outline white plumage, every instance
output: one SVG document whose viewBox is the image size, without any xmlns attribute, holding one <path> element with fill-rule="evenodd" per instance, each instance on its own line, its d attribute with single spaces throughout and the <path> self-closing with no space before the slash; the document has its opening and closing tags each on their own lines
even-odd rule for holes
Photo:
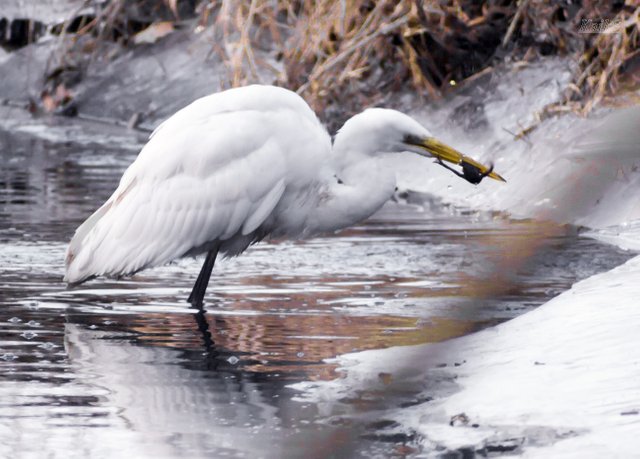
<svg viewBox="0 0 640 459">
<path fill-rule="evenodd" d="M 170 117 L 155 130 L 135 161 L 126 171 L 113 195 L 77 229 L 67 251 L 65 282 L 77 283 L 95 276 L 124 276 L 148 267 L 162 265 L 176 258 L 215 250 L 227 255 L 238 255 L 252 243 L 267 236 L 301 237 L 348 226 L 371 215 L 389 199 L 395 189 L 395 173 L 381 166 L 380 157 L 405 150 L 452 161 L 428 146 L 431 134 L 412 118 L 393 110 L 370 109 L 350 119 L 339 132 L 333 145 L 330 137 L 306 102 L 293 92 L 277 87 L 256 85 L 225 91 L 199 99 Z M 473 162 L 486 174 L 498 179 L 492 171 Z M 456 163 L 473 161 L 460 155 Z"/>
</svg>

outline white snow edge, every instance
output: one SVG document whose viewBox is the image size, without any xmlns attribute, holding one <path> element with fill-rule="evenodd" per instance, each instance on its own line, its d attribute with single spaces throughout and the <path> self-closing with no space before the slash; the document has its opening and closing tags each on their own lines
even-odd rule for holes
<svg viewBox="0 0 640 459">
<path fill-rule="evenodd" d="M 346 372 L 345 378 L 327 383 L 297 385 L 308 397 L 328 401 L 366 389 L 382 389 L 389 379 L 402 382 L 453 379 L 460 389 L 453 393 L 407 408 L 394 408 L 384 415 L 421 434 L 426 450 L 470 448 L 476 450 L 511 439 L 520 445 L 515 452 L 524 457 L 637 457 L 640 450 L 640 306 L 637 301 L 640 296 L 640 259 L 639 255 L 618 268 L 577 283 L 569 290 L 535 310 L 496 327 L 443 343 L 369 351 L 342 356 L 337 359 Z M 465 425 L 450 426 L 450 419 L 464 412 L 470 421 Z M 433 368 L 446 357 L 463 364 L 457 367 Z M 422 395 L 433 397 L 439 390 L 432 385 Z M 391 374 L 383 382 L 380 373 Z M 407 369 L 408 361 L 415 364 Z"/>
</svg>

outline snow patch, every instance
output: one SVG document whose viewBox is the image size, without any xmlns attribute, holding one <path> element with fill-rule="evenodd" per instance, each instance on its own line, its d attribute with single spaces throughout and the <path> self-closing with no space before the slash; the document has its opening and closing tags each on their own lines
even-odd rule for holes
<svg viewBox="0 0 640 459">
<path fill-rule="evenodd" d="M 364 352 L 342 356 L 336 359 L 345 377 L 324 383 L 304 383 L 293 386 L 302 391 L 301 398 L 324 402 L 326 411 L 330 413 L 335 400 L 359 397 L 363 392 L 380 390 L 390 394 L 411 386 L 418 391 L 416 399 L 429 400 L 406 407 L 390 406 L 383 414 L 384 418 L 396 421 L 405 429 L 418 433 L 426 450 L 514 451 L 529 457 L 575 457 L 578 452 L 580 457 L 632 457 L 638 454 L 640 423 L 640 312 L 636 300 L 640 295 L 640 257 L 636 257 L 622 266 L 578 283 L 571 289 L 535 310 L 501 325 L 478 333 L 442 343 Z"/>
</svg>

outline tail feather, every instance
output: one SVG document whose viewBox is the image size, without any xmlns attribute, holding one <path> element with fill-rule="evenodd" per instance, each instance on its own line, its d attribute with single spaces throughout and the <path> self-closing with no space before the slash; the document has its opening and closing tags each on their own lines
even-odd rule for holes
<svg viewBox="0 0 640 459">
<path fill-rule="evenodd" d="M 82 251 L 85 239 L 91 231 L 110 209 L 112 205 L 112 201 L 108 201 L 91 215 L 87 220 L 78 227 L 67 249 L 65 261 L 66 272 L 63 280 L 70 284 L 78 284 L 94 276 L 96 274 L 83 270 L 87 263 L 79 263 L 79 256 Z"/>
</svg>

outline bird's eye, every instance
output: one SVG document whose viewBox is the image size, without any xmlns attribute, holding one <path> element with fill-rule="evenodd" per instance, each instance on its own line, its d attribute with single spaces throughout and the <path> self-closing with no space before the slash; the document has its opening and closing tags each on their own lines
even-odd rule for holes
<svg viewBox="0 0 640 459">
<path fill-rule="evenodd" d="M 403 142 L 408 145 L 417 146 L 423 145 L 422 144 L 422 140 L 420 137 L 413 135 L 409 134 L 405 134 L 403 138 Z"/>
</svg>

